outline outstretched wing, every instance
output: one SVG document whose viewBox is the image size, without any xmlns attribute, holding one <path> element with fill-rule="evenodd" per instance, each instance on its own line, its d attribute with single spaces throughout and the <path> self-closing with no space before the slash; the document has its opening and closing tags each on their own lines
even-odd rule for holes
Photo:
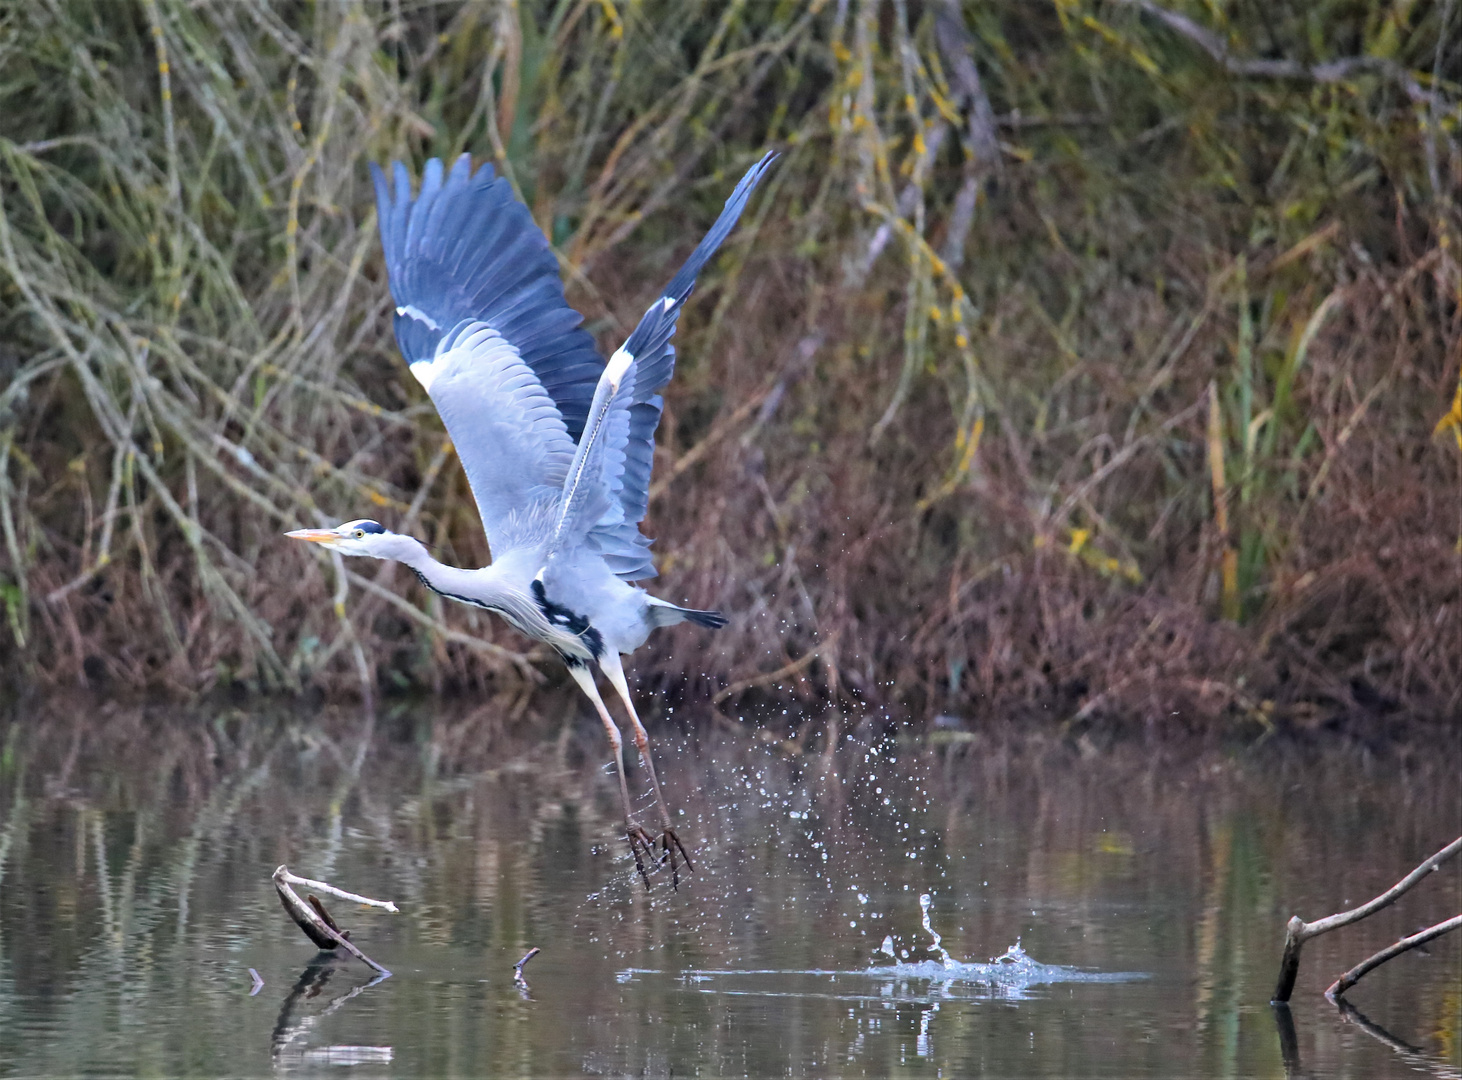
<svg viewBox="0 0 1462 1080">
<path fill-rule="evenodd" d="M 595 519 L 587 535 L 603 555 L 612 570 L 624 580 L 633 581 L 657 576 L 649 551 L 650 542 L 638 529 L 647 511 L 655 435 L 664 403 L 658 392 L 673 376 L 675 352 L 671 342 L 681 308 L 694 288 L 697 275 L 736 225 L 750 196 L 777 155 L 768 153 L 742 177 L 715 223 L 609 364 L 626 355 L 633 368 L 626 373 L 616 408 L 625 415 L 604 429 L 605 444 L 601 478 L 608 496 L 603 516 Z M 595 396 L 595 406 L 605 385 L 602 377 Z"/>
<path fill-rule="evenodd" d="M 407 363 L 433 359 L 443 339 L 469 321 L 483 322 L 498 334 L 535 375 L 562 416 L 569 438 L 578 441 L 603 362 L 590 335 L 579 327 L 583 317 L 566 304 L 557 262 L 541 230 L 507 183 L 486 164 L 473 173 L 469 155 L 461 155 L 444 179 L 442 161 L 432 158 L 425 167 L 420 193 L 413 199 L 409 172 L 400 162 L 393 163 L 394 184 L 372 163 L 380 230 L 395 306 L 395 332 Z M 453 433 L 460 455 L 467 449 Z"/>
<path fill-rule="evenodd" d="M 468 322 L 439 341 L 432 359 L 416 361 L 410 366 L 436 405 L 466 472 L 495 559 L 520 543 L 538 540 L 560 502 L 575 450 L 556 405 L 516 349 L 494 328 L 483 322 Z"/>
<path fill-rule="evenodd" d="M 597 385 L 585 427 L 564 482 L 559 512 L 548 550 L 549 558 L 582 542 L 586 535 L 622 514 L 611 478 L 624 472 L 624 449 L 630 433 L 632 395 L 636 379 L 636 364 L 633 355 L 621 348 L 611 358 Z"/>
</svg>

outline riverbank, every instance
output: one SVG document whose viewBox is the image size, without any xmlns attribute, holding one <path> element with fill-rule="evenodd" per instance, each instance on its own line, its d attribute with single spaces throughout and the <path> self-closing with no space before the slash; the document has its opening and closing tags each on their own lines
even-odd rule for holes
<svg viewBox="0 0 1462 1080">
<path fill-rule="evenodd" d="M 489 559 L 465 482 L 429 404 L 395 355 L 366 163 L 471 152 L 509 174 L 564 258 L 570 295 L 607 354 L 713 217 L 733 177 L 769 145 L 783 151 L 775 172 L 685 313 L 657 453 L 650 517 L 666 597 L 726 611 L 726 629 L 664 631 L 632 662 L 644 685 L 673 700 L 951 716 L 1250 729 L 1390 724 L 1462 717 L 1462 287 L 1457 55 L 1434 4 L 1382 20 L 1337 1 L 1303 16 L 1245 9 L 1217 28 L 1201 5 L 1174 22 L 1138 5 L 1036 8 L 1013 1 L 978 5 L 744 5 L 688 21 L 667 5 L 350 6 L 285 14 L 179 3 L 29 6 L 17 13 L 0 105 L 0 318 L 0 594 L 7 613 L 0 667 L 9 685 L 175 694 L 436 691 L 499 695 L 542 682 L 511 632 L 376 563 L 331 564 L 282 541 L 282 530 L 373 515 L 467 566 Z"/>
</svg>

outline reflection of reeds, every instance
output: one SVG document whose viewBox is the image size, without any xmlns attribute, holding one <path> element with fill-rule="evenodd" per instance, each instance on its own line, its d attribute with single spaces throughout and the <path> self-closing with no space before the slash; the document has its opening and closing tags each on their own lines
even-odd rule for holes
<svg viewBox="0 0 1462 1080">
<path fill-rule="evenodd" d="M 1327 908 L 1353 888 L 1385 887 L 1397 853 L 1425 852 L 1432 833 L 1455 820 L 1456 747 L 1340 748 L 1317 754 L 1290 740 L 1237 759 L 1208 742 L 1137 740 L 1098 751 L 1008 725 L 941 748 L 848 741 L 825 760 L 781 757 L 749 738 L 657 739 L 703 869 L 672 898 L 644 894 L 621 843 L 612 771 L 592 717 L 556 740 L 545 723 L 504 732 L 487 712 L 386 709 L 368 734 L 352 709 L 289 713 L 103 708 L 83 697 L 0 718 L 0 874 L 0 1010 L 17 1019 L 0 1036 L 15 1072 L 70 1075 L 150 1061 L 159 1072 L 226 1070 L 241 1045 L 259 1056 L 341 1044 L 431 1048 L 433 1073 L 482 1072 L 489 1052 L 538 1074 L 562 1072 L 562 1041 L 605 1055 L 664 1045 L 668 1009 L 704 1008 L 714 1021 L 728 1003 L 670 978 L 635 1023 L 515 1024 L 511 966 L 534 944 L 533 987 L 567 1016 L 635 1016 L 614 976 L 625 968 L 830 967 L 860 971 L 885 933 L 924 956 L 918 894 L 936 889 L 936 925 L 954 957 L 980 960 L 1022 939 L 1036 958 L 1099 970 L 1150 970 L 1164 999 L 1160 1036 L 1123 1043 L 1162 1072 L 1212 1060 L 1210 1071 L 1249 1075 L 1275 1070 L 1273 1034 L 1250 1020 L 1271 987 L 1279 917 L 1294 906 Z M 367 974 L 358 964 L 302 967 L 312 949 L 282 917 L 266 880 L 278 857 L 311 868 L 333 863 L 351 885 L 393 896 L 403 913 L 390 919 L 352 917 L 362 947 L 406 973 L 388 1001 L 374 1000 L 362 1031 L 357 1006 L 345 1002 L 313 1024 Z M 1443 967 L 1378 985 L 1394 1029 L 1455 1065 L 1456 994 Z M 1338 948 L 1316 940 L 1302 993 L 1314 994 L 1359 951 L 1449 907 L 1456 890 L 1436 881 Z M 683 1056 L 723 1074 L 747 1040 L 710 1021 Z M 788 1029 L 847 1051 L 846 1010 L 820 1015 L 805 998 Z M 1052 1037 L 1037 1042 L 1047 1072 L 1068 1076 L 1098 1050 Z M 1313 1016 L 1300 1029 L 1312 1068 L 1350 1059 L 1332 1043 L 1312 1044 Z M 1140 1024 L 1153 1022 L 1152 999 L 1122 997 L 1101 1005 Z M 990 1025 L 981 1011 L 933 1029 L 953 1045 L 951 1024 Z M 25 1026 L 45 1001 L 55 1038 Z M 251 965 L 267 982 L 248 1013 Z M 1111 1044 L 1106 1022 L 1082 1036 Z"/>
<path fill-rule="evenodd" d="M 686 317 L 652 505 L 669 591 L 735 613 L 712 669 L 689 630 L 666 634 L 639 668 L 662 685 L 827 699 L 900 697 L 931 709 L 1054 705 L 1064 719 L 1129 713 L 1250 718 L 1403 708 L 1454 716 L 1462 699 L 1456 604 L 1456 455 L 1428 434 L 1457 387 L 1457 175 L 1455 5 L 1374 21 L 1337 2 L 1310 16 L 1245 8 L 1220 27 L 1228 71 L 1143 5 L 730 3 L 685 16 L 681 4 L 365 4 L 283 11 L 177 0 L 94 6 L 62 0 L 18 7 L 9 23 L 0 111 L 0 589 L 11 670 L 42 680 L 175 688 L 472 685 L 526 669 L 519 643 L 470 610 L 447 611 L 381 566 L 308 561 L 276 539 L 284 527 L 370 513 L 408 527 L 465 564 L 487 557 L 467 491 L 433 415 L 393 353 L 364 162 L 471 150 L 508 174 L 562 254 L 572 297 L 611 346 L 746 160 L 777 144 L 781 163 Z M 1371 59 L 1308 83 L 1238 61 L 1277 50 L 1314 62 L 1346 50 Z"/>
</svg>

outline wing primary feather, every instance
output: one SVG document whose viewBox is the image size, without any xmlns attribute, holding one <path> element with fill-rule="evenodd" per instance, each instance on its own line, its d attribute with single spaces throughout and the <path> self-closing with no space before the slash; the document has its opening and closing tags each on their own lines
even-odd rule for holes
<svg viewBox="0 0 1462 1080">
<path fill-rule="evenodd" d="M 718 219 L 664 291 L 665 298 L 683 302 L 688 296 L 695 283 L 696 276 L 734 228 L 752 193 L 778 155 L 770 150 L 741 179 L 726 202 Z"/>
<path fill-rule="evenodd" d="M 433 159 L 423 167 L 420 193 L 413 199 L 411 174 L 401 162 L 370 168 L 378 207 L 379 226 L 396 314 L 395 332 L 406 362 L 432 361 L 443 338 L 464 320 L 482 321 L 500 333 L 535 374 L 561 413 L 571 440 L 580 438 L 603 361 L 582 324 L 582 317 L 565 302 L 557 258 L 530 213 L 488 163 L 473 171 L 471 157 L 463 154 L 449 164 Z"/>
<path fill-rule="evenodd" d="M 646 312 L 620 351 L 635 358 L 632 387 L 622 439 L 613 458 L 602 461 L 605 484 L 616 506 L 590 529 L 589 535 L 616 574 L 625 580 L 633 581 L 655 576 L 648 543 L 637 530 L 648 509 L 649 482 L 654 452 L 654 438 L 664 403 L 657 393 L 674 374 L 675 351 L 671 343 L 681 309 L 694 288 L 697 275 L 734 229 L 752 194 L 777 155 L 769 152 L 745 173 L 732 192 L 718 218 L 654 304 Z"/>
<path fill-rule="evenodd" d="M 661 297 L 646 313 L 623 347 L 633 355 L 648 360 L 659 355 L 667 346 L 674 331 L 680 308 L 693 290 L 697 275 L 735 227 L 752 193 L 777 156 L 775 152 L 769 152 L 740 179 L 716 221 L 665 289 Z M 660 385 L 643 388 L 646 393 L 658 390 Z M 664 374 L 667 381 L 671 373 L 668 369 Z"/>
<path fill-rule="evenodd" d="M 413 196 L 411 174 L 402 162 L 370 167 L 391 293 L 396 336 L 406 360 L 436 402 L 471 479 L 496 556 L 506 515 L 524 499 L 533 504 L 556 488 L 562 492 L 560 526 L 598 546 L 613 570 L 628 581 L 655 575 L 646 541 L 637 530 L 645 514 L 655 431 L 662 411 L 657 392 L 673 374 L 675 355 L 671 343 L 680 309 L 694 288 L 695 278 L 729 235 L 776 154 L 768 153 L 741 178 L 714 224 L 615 356 L 612 379 L 577 313 L 566 304 L 556 258 L 530 213 L 488 164 L 473 171 L 470 155 L 461 155 L 447 167 L 437 158 L 424 165 L 419 193 Z M 536 429 L 534 438 L 520 443 L 497 424 L 499 409 Z M 523 470 L 514 478 L 501 472 L 510 458 Z M 483 329 L 502 339 L 496 345 Z"/>
</svg>

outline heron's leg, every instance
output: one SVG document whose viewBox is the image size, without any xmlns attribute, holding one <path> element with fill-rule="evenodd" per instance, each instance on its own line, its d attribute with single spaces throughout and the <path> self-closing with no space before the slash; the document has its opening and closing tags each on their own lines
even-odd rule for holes
<svg viewBox="0 0 1462 1080">
<path fill-rule="evenodd" d="M 665 829 L 671 829 L 671 821 L 651 757 L 647 733 L 638 717 L 629 692 L 626 679 L 619 656 L 612 652 L 608 652 L 598 660 L 601 667 L 625 704 L 632 726 L 641 761 L 648 771 L 653 791 Z"/>
<path fill-rule="evenodd" d="M 654 795 L 662 817 L 664 855 L 670 860 L 673 880 L 676 874 L 674 851 L 677 850 L 689 869 L 694 870 L 690 857 L 674 831 L 669 813 L 653 763 L 647 733 L 639 718 L 631 697 L 619 655 L 611 651 L 600 658 L 600 666 L 624 702 L 633 728 L 635 740 L 643 764 L 649 775 Z"/>
<path fill-rule="evenodd" d="M 627 838 L 639 872 L 648 889 L 649 880 L 641 855 L 642 847 L 653 861 L 653 842 L 644 829 L 635 822 L 622 758 L 622 737 L 618 728 L 608 711 L 596 687 L 593 674 L 589 668 L 580 666 L 569 666 L 569 672 L 594 705 L 603 724 L 611 746 L 617 770 L 627 830 Z"/>
</svg>

